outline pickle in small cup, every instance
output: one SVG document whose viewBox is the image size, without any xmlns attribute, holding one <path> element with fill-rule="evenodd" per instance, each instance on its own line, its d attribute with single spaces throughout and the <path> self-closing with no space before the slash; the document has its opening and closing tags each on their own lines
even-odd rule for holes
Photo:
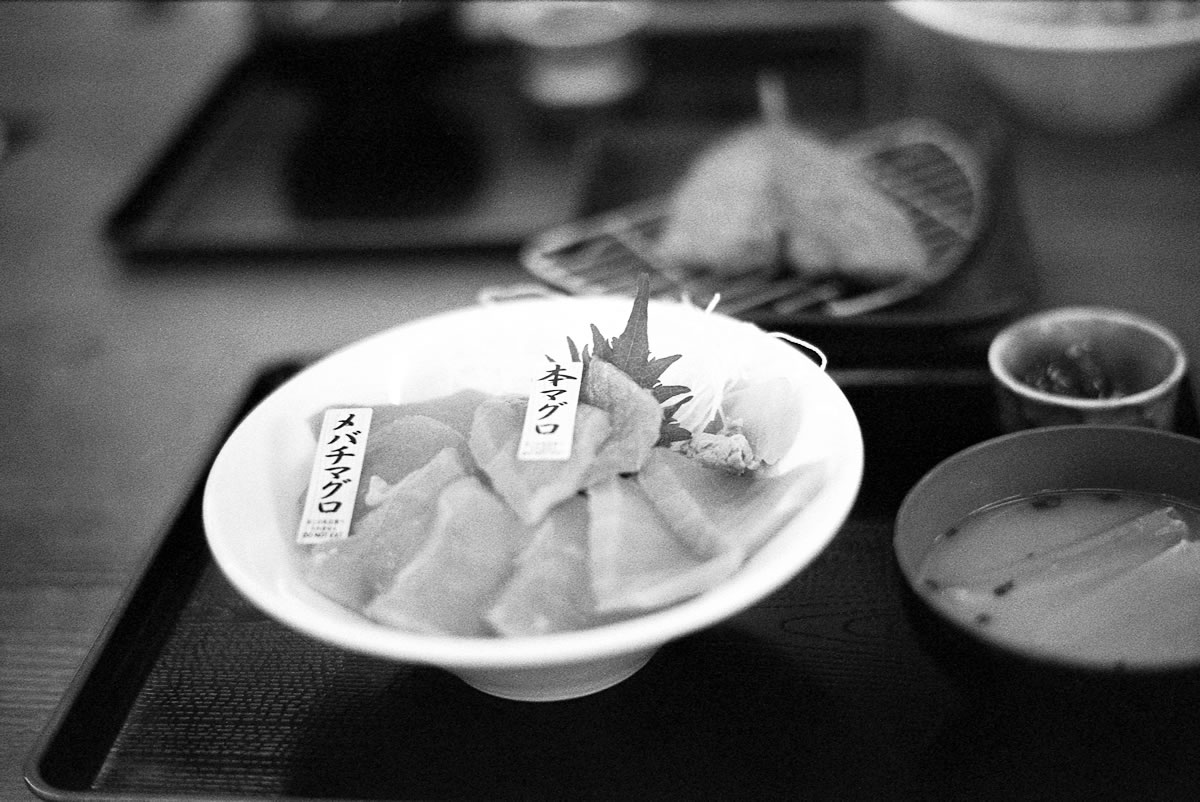
<svg viewBox="0 0 1200 802">
<path fill-rule="evenodd" d="M 1066 307 L 1042 311 L 1016 321 L 997 334 L 989 348 L 988 363 L 995 382 L 1001 422 L 1007 431 L 1054 425 L 1083 424 L 1137 425 L 1172 430 L 1178 394 L 1188 362 L 1182 345 L 1174 334 L 1151 319 L 1123 310 L 1094 307 Z"/>
</svg>

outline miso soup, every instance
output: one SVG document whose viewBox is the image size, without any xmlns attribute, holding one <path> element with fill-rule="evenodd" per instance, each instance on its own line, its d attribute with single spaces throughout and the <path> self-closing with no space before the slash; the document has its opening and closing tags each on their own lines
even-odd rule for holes
<svg viewBox="0 0 1200 802">
<path fill-rule="evenodd" d="M 1200 658 L 1200 508 L 1162 495 L 1110 490 L 1077 489 L 1039 493 L 997 503 L 975 511 L 938 536 L 920 567 L 919 589 L 931 602 L 965 625 L 990 638 L 1036 652 L 1097 665 L 1151 666 Z"/>
</svg>

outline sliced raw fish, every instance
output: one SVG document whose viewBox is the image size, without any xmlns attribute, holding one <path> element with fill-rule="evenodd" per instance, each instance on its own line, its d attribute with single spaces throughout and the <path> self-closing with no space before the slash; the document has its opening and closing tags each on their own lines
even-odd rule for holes
<svg viewBox="0 0 1200 802">
<path fill-rule="evenodd" d="M 636 480 L 631 478 L 615 478 L 593 485 L 587 493 L 590 522 L 588 538 L 593 591 L 598 612 L 650 610 L 690 598 L 711 588 L 731 575 L 741 564 L 744 554 L 738 549 L 731 549 L 711 558 L 700 558 L 673 531 L 647 498 Z"/>
<path fill-rule="evenodd" d="M 649 456 L 636 478 L 640 487 L 662 518 L 669 522 L 673 532 L 699 558 L 715 557 L 735 547 L 732 540 L 724 536 L 705 509 L 686 487 L 678 472 L 694 467 L 691 460 L 664 448 L 658 448 Z"/>
<path fill-rule="evenodd" d="M 750 554 L 798 513 L 818 492 L 824 479 L 823 463 L 805 464 L 778 475 L 733 475 L 707 467 L 673 450 L 658 448 L 651 457 L 662 462 L 719 533 L 723 540 Z"/>
<path fill-rule="evenodd" d="M 589 472 L 589 480 L 600 480 L 622 473 L 631 473 L 639 470 L 659 438 L 663 414 L 659 403 L 649 391 L 641 387 L 620 369 L 603 360 L 594 358 L 589 361 L 584 374 L 580 397 L 582 402 L 603 410 L 608 413 L 612 428 Z"/>
<path fill-rule="evenodd" d="M 612 430 L 608 413 L 586 403 L 578 406 L 571 457 L 564 461 L 527 461 L 518 459 L 517 454 L 525 412 L 525 401 L 511 398 L 487 400 L 477 409 L 469 441 L 470 450 L 478 466 L 488 477 L 493 487 L 524 522 L 536 524 L 557 504 L 587 486 L 589 472 L 598 452 Z"/>
<path fill-rule="evenodd" d="M 464 389 L 448 395 L 428 400 L 401 404 L 381 405 L 373 407 L 373 425 L 389 423 L 397 418 L 412 415 L 419 415 L 440 421 L 456 431 L 465 438 L 469 433 L 475 410 L 481 402 L 490 396 L 478 389 Z"/>
<path fill-rule="evenodd" d="M 438 499 L 431 533 L 418 554 L 402 569 L 388 589 L 374 600 L 365 610 L 367 616 L 382 623 L 417 632 L 468 636 L 487 634 L 483 616 L 511 573 L 513 561 L 531 539 L 532 529 L 521 522 L 505 503 L 472 475 L 455 480 L 444 489 Z"/>
<path fill-rule="evenodd" d="M 372 426 L 377 429 L 382 428 L 401 417 L 417 415 L 435 419 L 449 426 L 464 437 L 468 436 L 475 409 L 489 395 L 477 389 L 464 389 L 445 396 L 421 401 L 396 404 L 377 404 L 369 405 L 372 409 Z M 313 435 L 319 434 L 323 414 L 314 416 L 309 422 Z M 335 406 L 348 407 L 356 407 L 365 405 L 349 402 Z"/>
<path fill-rule="evenodd" d="M 499 635 L 516 636 L 583 629 L 596 623 L 595 606 L 589 579 L 587 534 L 587 503 L 583 497 L 577 495 L 555 507 L 538 526 L 531 543 L 517 558 L 515 571 L 485 618 Z"/>
<path fill-rule="evenodd" d="M 410 473 L 393 487 L 385 502 L 354 521 L 349 538 L 319 545 L 311 550 L 305 570 L 306 577 L 311 586 L 330 598 L 356 610 L 361 610 L 368 602 L 389 585 L 398 571 L 409 562 L 424 543 L 430 530 L 438 496 L 449 483 L 467 474 L 468 470 L 457 448 L 445 448 L 424 466 Z"/>
<path fill-rule="evenodd" d="M 364 456 L 362 476 L 356 495 L 356 514 L 372 501 L 377 501 L 381 484 L 394 485 L 412 472 L 429 462 L 438 452 L 448 447 L 459 449 L 466 455 L 467 446 L 465 438 L 443 422 L 423 415 L 404 415 L 381 425 L 373 419 Z"/>
</svg>

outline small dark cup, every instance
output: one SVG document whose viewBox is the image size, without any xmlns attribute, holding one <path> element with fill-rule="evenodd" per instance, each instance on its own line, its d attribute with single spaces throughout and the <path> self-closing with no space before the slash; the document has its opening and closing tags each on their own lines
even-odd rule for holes
<svg viewBox="0 0 1200 802">
<path fill-rule="evenodd" d="M 1170 331 L 1149 319 L 1121 310 L 1092 307 L 1065 307 L 1037 313 L 1012 323 L 993 338 L 987 359 L 995 381 L 1001 421 L 1007 431 L 1064 424 L 1110 424 L 1144 426 L 1163 429 L 1173 429 L 1177 396 L 1186 367 L 1186 357 L 1180 341 Z M 1068 363 L 1074 354 L 1083 364 L 1077 366 L 1076 384 L 1090 383 L 1091 394 L 1037 384 L 1031 377 L 1044 378 L 1046 366 L 1056 361 Z"/>
</svg>

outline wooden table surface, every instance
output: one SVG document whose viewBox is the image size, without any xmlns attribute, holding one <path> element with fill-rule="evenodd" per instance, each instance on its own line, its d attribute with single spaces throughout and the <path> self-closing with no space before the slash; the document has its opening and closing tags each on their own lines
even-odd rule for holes
<svg viewBox="0 0 1200 802">
<path fill-rule="evenodd" d="M 511 285 L 524 277 L 514 260 L 481 257 L 424 257 L 329 271 L 310 269 L 129 271 L 107 251 L 100 230 L 107 215 L 245 40 L 244 9 L 226 4 L 54 3 L 0 2 L 0 117 L 8 121 L 9 143 L 0 171 L 0 549 L 0 799 L 28 799 L 21 764 L 144 556 L 191 487 L 250 378 L 266 362 L 297 354 L 322 353 L 394 324 L 473 303 L 482 287 Z M 1194 114 L 1139 135 L 1107 140 L 1077 140 L 1018 124 L 1014 131 L 1017 187 L 1039 265 L 1039 306 L 1093 302 L 1148 313 L 1178 333 L 1192 354 L 1200 354 L 1200 127 Z"/>
</svg>

